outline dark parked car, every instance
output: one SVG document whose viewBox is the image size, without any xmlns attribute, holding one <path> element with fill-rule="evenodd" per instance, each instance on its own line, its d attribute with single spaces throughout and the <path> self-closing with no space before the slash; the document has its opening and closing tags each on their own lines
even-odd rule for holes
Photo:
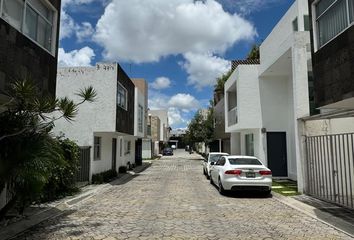
<svg viewBox="0 0 354 240">
<path fill-rule="evenodd" d="M 164 148 L 162 152 L 163 155 L 173 155 L 173 149 L 171 148 Z"/>
</svg>

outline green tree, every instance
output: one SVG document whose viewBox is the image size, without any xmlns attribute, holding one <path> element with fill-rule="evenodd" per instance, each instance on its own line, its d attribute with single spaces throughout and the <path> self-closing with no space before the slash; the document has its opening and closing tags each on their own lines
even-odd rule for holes
<svg viewBox="0 0 354 240">
<path fill-rule="evenodd" d="M 216 79 L 216 84 L 214 86 L 214 91 L 219 91 L 224 92 L 224 86 L 226 82 L 231 75 L 232 74 L 232 70 L 230 68 L 230 70 L 221 76 Z"/>
<path fill-rule="evenodd" d="M 205 143 L 205 145 L 209 145 L 214 139 L 214 127 L 213 108 L 211 105 L 208 109 L 208 114 L 204 117 L 199 110 L 197 112 L 191 121 L 186 132 L 185 138 L 184 142 L 189 142 L 192 147 L 195 143 L 200 142 Z"/>
<path fill-rule="evenodd" d="M 260 59 L 260 55 L 259 46 L 260 45 L 254 44 L 251 49 L 247 56 L 247 60 L 256 60 Z"/>
<path fill-rule="evenodd" d="M 78 106 L 87 101 L 90 102 L 94 101 L 96 94 L 95 90 L 91 87 L 80 90 L 77 94 L 81 99 L 79 103 L 75 103 L 67 98 L 61 98 L 57 99 L 44 95 L 31 80 L 26 78 L 17 80 L 10 84 L 6 94 L 8 101 L 0 106 L 0 185 L 0 193 L 7 185 L 10 190 L 12 200 L 0 211 L 0 219 L 11 208 L 17 203 L 19 205 L 20 214 L 25 207 L 38 197 L 44 186 L 50 177 L 54 166 L 62 165 L 64 162 L 64 153 L 59 143 L 51 134 L 52 129 L 55 121 L 61 118 L 71 121 L 74 119 L 78 111 Z"/>
</svg>

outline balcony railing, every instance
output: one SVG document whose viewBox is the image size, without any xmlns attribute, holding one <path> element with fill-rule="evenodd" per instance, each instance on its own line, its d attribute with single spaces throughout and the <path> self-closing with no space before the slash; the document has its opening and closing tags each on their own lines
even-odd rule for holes
<svg viewBox="0 0 354 240">
<path fill-rule="evenodd" d="M 228 126 L 231 126 L 237 124 L 238 120 L 237 111 L 237 107 L 236 107 L 232 109 L 228 112 Z"/>
</svg>

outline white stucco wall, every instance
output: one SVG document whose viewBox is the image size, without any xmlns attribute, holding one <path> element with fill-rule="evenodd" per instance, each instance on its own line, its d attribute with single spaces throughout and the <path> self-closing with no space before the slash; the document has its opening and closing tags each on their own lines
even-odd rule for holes
<svg viewBox="0 0 354 240">
<path fill-rule="evenodd" d="M 298 32 L 304 31 L 304 23 L 303 16 L 308 14 L 308 4 L 307 0 L 296 0 L 286 13 L 276 25 L 271 32 L 263 42 L 260 47 L 260 61 L 261 63 L 259 71 L 261 76 L 280 56 L 282 56 L 292 45 L 293 32 L 294 34 L 292 22 L 297 18 L 298 22 Z"/>
<path fill-rule="evenodd" d="M 134 117 L 134 136 L 142 138 L 145 136 L 145 132 L 144 132 L 146 128 L 145 129 L 146 120 L 145 113 L 146 115 L 145 97 L 143 93 L 136 87 L 135 88 L 135 101 L 134 112 L 135 110 Z M 138 107 L 139 105 L 143 107 L 143 131 L 141 132 L 139 131 L 138 126 L 138 112 L 139 114 Z"/>
<path fill-rule="evenodd" d="M 142 158 L 144 159 L 148 159 L 152 158 L 152 150 L 151 148 L 152 144 L 151 139 L 143 139 L 142 142 Z"/>
<path fill-rule="evenodd" d="M 318 120 L 306 121 L 305 126 L 305 134 L 308 136 L 312 136 L 327 135 L 334 134 L 353 133 L 354 131 L 354 118 L 347 117 L 349 118 L 342 118 L 323 120 Z"/>
<path fill-rule="evenodd" d="M 225 104 L 225 128 L 226 132 L 240 131 L 240 130 L 244 129 L 261 128 L 262 125 L 261 108 L 259 87 L 258 72 L 258 65 L 239 65 L 227 81 L 225 85 L 225 102 L 228 103 L 229 97 L 231 97 L 229 91 L 236 82 L 236 89 L 238 120 L 237 124 L 229 126 L 228 121 L 228 105 L 229 104 Z"/>
<path fill-rule="evenodd" d="M 241 144 L 240 133 L 238 132 L 231 132 L 230 137 L 230 154 L 233 155 L 240 155 L 241 153 Z"/>
<path fill-rule="evenodd" d="M 65 133 L 65 136 L 77 142 L 81 146 L 93 146 L 93 132 L 116 132 L 116 104 L 117 82 L 117 64 L 97 64 L 97 66 L 92 67 L 58 68 L 57 78 L 56 95 L 58 98 L 63 97 L 67 97 L 77 102 L 80 100 L 76 94 L 79 90 L 89 86 L 93 87 L 97 93 L 97 99 L 92 103 L 85 103 L 79 106 L 79 111 L 73 122 L 68 122 L 63 119 L 58 120 L 54 129 L 53 128 L 54 133 L 58 134 L 61 132 Z"/>
</svg>

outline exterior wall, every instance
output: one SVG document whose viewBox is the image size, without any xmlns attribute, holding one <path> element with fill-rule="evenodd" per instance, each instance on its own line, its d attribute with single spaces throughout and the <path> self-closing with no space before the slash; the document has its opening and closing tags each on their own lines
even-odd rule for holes
<svg viewBox="0 0 354 240">
<path fill-rule="evenodd" d="M 136 136 L 142 138 L 146 136 L 145 132 L 146 128 L 146 117 L 145 110 L 146 112 L 145 98 L 144 94 L 136 87 L 135 88 L 135 98 L 134 105 L 135 103 L 134 112 L 134 136 Z M 139 106 L 139 105 L 143 107 L 143 113 L 144 111 L 143 118 L 143 131 L 141 132 L 139 131 L 138 124 Z"/>
<path fill-rule="evenodd" d="M 249 134 L 253 134 L 254 140 L 254 156 L 258 158 L 261 162 L 267 166 L 266 151 L 266 146 L 264 146 L 264 137 L 261 132 L 261 129 L 251 129 L 247 130 L 244 130 L 240 132 L 240 150 L 241 150 L 240 154 L 243 155 L 247 155 L 246 152 L 246 146 L 245 135 Z"/>
<path fill-rule="evenodd" d="M 152 143 L 151 139 L 143 139 L 142 142 L 142 158 L 144 159 L 148 159 L 152 158 Z"/>
<path fill-rule="evenodd" d="M 314 72 L 315 103 L 316 107 L 320 107 L 350 98 L 354 98 L 354 83 L 353 79 L 354 73 L 354 27 L 353 25 L 347 29 L 335 38 L 316 51 L 315 46 L 314 30 L 311 31 L 313 74 Z M 309 0 L 309 7 L 312 11 L 312 4 L 315 0 Z M 336 108 L 342 108 L 339 104 Z"/>
<path fill-rule="evenodd" d="M 242 129 L 261 128 L 262 126 L 261 108 L 260 99 L 260 95 L 258 75 L 258 65 L 239 65 L 233 73 L 225 84 L 225 102 L 228 103 L 228 98 L 229 96 L 227 92 L 232 86 L 236 82 L 237 110 L 238 120 L 237 124 L 229 126 L 228 121 L 228 104 L 225 105 L 226 118 L 225 123 L 225 128 L 226 132 L 238 131 Z"/>
<path fill-rule="evenodd" d="M 306 136 L 314 136 L 334 134 L 353 133 L 354 131 L 354 118 L 350 117 L 346 118 L 338 118 L 322 120 L 318 120 L 306 121 L 305 124 L 305 132 Z"/>
<path fill-rule="evenodd" d="M 223 97 L 214 107 L 214 118 L 215 124 L 214 133 L 214 137 L 217 139 L 229 139 L 230 137 L 230 133 L 226 133 L 225 130 L 225 102 Z"/>
<path fill-rule="evenodd" d="M 152 116 L 150 117 L 151 121 L 151 131 L 152 141 L 157 142 L 155 141 L 160 141 L 160 119 L 156 116 Z"/>
<path fill-rule="evenodd" d="M 54 24 L 56 28 L 55 50 L 53 55 L 48 52 L 10 25 L 7 22 L 0 18 L 0 95 L 9 83 L 17 78 L 30 77 L 37 85 L 43 93 L 49 94 L 54 97 L 55 93 L 56 84 L 58 40 L 59 34 L 60 12 L 61 0 L 51 0 L 50 2 L 57 11 L 57 20 Z"/>
<path fill-rule="evenodd" d="M 168 114 L 167 110 L 150 110 L 149 113 L 153 116 L 157 116 L 160 120 L 160 137 L 159 141 L 167 142 L 169 138 L 169 127 Z"/>
<path fill-rule="evenodd" d="M 94 88 L 97 93 L 97 99 L 92 103 L 85 103 L 79 106 L 78 113 L 74 121 L 70 123 L 63 119 L 58 120 L 54 129 L 54 132 L 58 134 L 61 132 L 65 133 L 65 136 L 76 141 L 81 146 L 93 146 L 93 132 L 115 132 L 116 128 L 116 114 L 117 70 L 117 64 L 97 64 L 97 67 L 88 67 L 62 68 L 58 69 L 56 95 L 59 97 L 67 97 L 78 103 L 79 98 L 75 93 L 80 89 L 90 86 Z"/>
<path fill-rule="evenodd" d="M 144 113 L 145 119 L 145 123 L 147 123 L 148 119 L 148 84 L 146 80 L 142 78 L 133 78 L 132 80 L 134 84 L 140 91 L 144 96 L 144 108 L 145 112 Z M 147 124 L 144 124 L 144 136 L 146 139 L 147 135 Z"/>
<path fill-rule="evenodd" d="M 119 82 L 128 92 L 128 104 L 127 110 L 124 109 L 116 105 L 116 131 L 119 132 L 125 133 L 130 135 L 134 135 L 134 109 L 135 105 L 134 100 L 135 86 L 133 83 L 121 67 L 118 64 L 117 70 L 117 74 L 118 82 L 115 84 L 117 85 L 115 89 L 117 89 L 118 83 Z"/>
<path fill-rule="evenodd" d="M 241 153 L 241 144 L 240 133 L 238 132 L 231 132 L 230 143 L 230 154 L 233 155 L 240 155 Z"/>
<path fill-rule="evenodd" d="M 304 31 L 304 24 L 303 15 L 308 15 L 307 0 L 298 0 L 294 2 L 294 3 L 273 29 L 272 31 L 260 46 L 260 60 L 261 64 L 259 72 L 262 74 L 281 56 L 288 50 L 291 45 L 292 34 L 294 33 L 292 26 L 292 23 L 297 17 L 298 21 L 298 32 Z"/>
</svg>

